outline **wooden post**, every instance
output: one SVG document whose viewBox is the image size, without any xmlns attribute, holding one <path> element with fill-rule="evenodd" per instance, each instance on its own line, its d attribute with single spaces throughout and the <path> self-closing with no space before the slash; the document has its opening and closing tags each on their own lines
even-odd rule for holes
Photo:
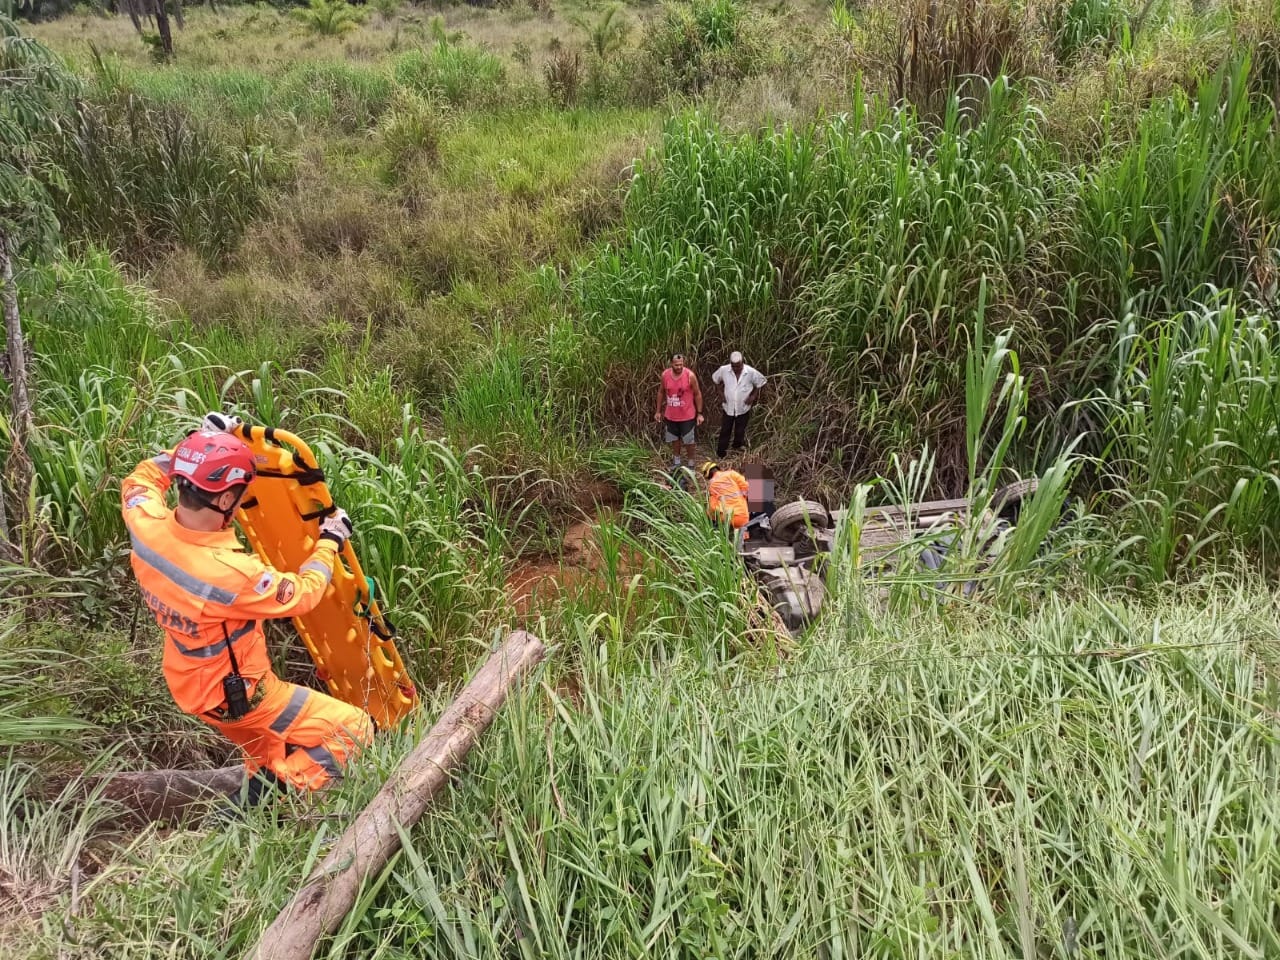
<svg viewBox="0 0 1280 960">
<path fill-rule="evenodd" d="M 450 771 L 466 756 L 480 734 L 487 728 L 516 682 L 545 656 L 545 646 L 533 635 L 519 630 L 511 634 L 460 693 L 425 738 L 403 762 L 263 934 L 247 956 L 253 960 L 310 960 L 320 937 L 336 930 L 354 903 L 365 880 L 376 875 L 400 846 L 399 829 L 408 829 L 419 820 L 437 792 L 447 783 Z"/>
</svg>

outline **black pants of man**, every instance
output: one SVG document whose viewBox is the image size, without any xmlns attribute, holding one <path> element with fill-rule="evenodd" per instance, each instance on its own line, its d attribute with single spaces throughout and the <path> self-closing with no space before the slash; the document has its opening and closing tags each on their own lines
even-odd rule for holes
<svg viewBox="0 0 1280 960">
<path fill-rule="evenodd" d="M 746 432 L 750 415 L 750 410 L 736 416 L 723 414 L 717 447 L 717 456 L 723 459 L 730 447 L 730 437 L 732 434 L 732 445 L 734 449 L 743 449 L 746 445 Z"/>
</svg>

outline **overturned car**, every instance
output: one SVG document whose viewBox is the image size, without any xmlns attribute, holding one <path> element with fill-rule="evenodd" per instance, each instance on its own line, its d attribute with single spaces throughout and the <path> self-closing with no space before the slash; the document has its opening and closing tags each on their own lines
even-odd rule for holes
<svg viewBox="0 0 1280 960">
<path fill-rule="evenodd" d="M 749 537 L 739 548 L 741 560 L 789 632 L 798 633 L 818 616 L 825 600 L 831 566 L 828 562 L 844 511 L 831 511 L 815 501 L 800 500 L 780 506 L 765 524 L 751 524 Z M 925 569 L 938 570 L 966 524 L 976 519 L 984 520 L 987 531 L 986 548 L 998 552 L 1005 539 L 1002 535 L 1016 524 L 1021 501 L 1037 489 L 1037 480 L 1033 478 L 1004 486 L 994 493 L 980 518 L 973 517 L 974 503 L 968 499 L 929 501 L 904 507 L 894 506 L 873 507 L 864 510 L 860 532 L 860 555 L 884 561 L 906 544 L 918 541 L 922 549 L 912 553 L 912 560 Z M 966 596 L 977 585 L 971 582 L 961 585 Z"/>
</svg>

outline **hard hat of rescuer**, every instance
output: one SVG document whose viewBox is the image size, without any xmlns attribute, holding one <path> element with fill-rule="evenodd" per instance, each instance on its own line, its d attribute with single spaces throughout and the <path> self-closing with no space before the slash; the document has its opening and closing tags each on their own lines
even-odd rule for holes
<svg viewBox="0 0 1280 960">
<path fill-rule="evenodd" d="M 219 512 L 228 525 L 239 504 L 238 495 L 228 508 L 219 504 L 226 499 L 220 495 L 238 488 L 241 495 L 256 475 L 256 467 L 252 453 L 240 438 L 225 432 L 197 430 L 176 446 L 169 468 L 169 476 L 177 483 L 179 494 L 196 505 Z"/>
</svg>

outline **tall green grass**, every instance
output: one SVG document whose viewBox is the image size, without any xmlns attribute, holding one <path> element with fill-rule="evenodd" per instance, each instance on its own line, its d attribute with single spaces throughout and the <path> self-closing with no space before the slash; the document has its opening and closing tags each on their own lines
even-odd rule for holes
<svg viewBox="0 0 1280 960">
<path fill-rule="evenodd" d="M 5 668 L 0 684 L 0 750 L 10 751 L 17 747 L 32 747 L 35 743 L 59 737 L 73 736 L 87 729 L 90 725 L 81 719 L 69 718 L 50 708 L 50 701 L 57 698 L 42 681 L 41 674 L 48 658 L 57 654 L 50 650 L 20 650 L 17 618 L 1 607 L 5 619 L 0 619 L 0 660 Z"/>
<path fill-rule="evenodd" d="M 501 60 L 471 44 L 439 40 L 409 49 L 386 62 L 364 63 L 327 59 L 304 59 L 270 70 L 230 66 L 185 67 L 180 63 L 163 71 L 123 69 L 108 60 L 99 61 L 100 86 L 134 93 L 169 107 L 189 107 L 202 121 L 229 126 L 248 121 L 260 121 L 284 135 L 294 129 L 331 129 L 354 133 L 374 127 L 394 109 L 396 90 L 402 88 L 458 106 L 482 108 L 513 100 L 514 87 Z"/>
<path fill-rule="evenodd" d="M 346 131 L 362 131 L 375 124 L 391 104 L 394 93 L 394 83 L 384 70 L 341 62 L 300 63 L 278 80 L 268 115 L 291 117 L 302 123 L 329 124 Z"/>
<path fill-rule="evenodd" d="M 499 103 L 508 87 L 506 70 L 501 60 L 491 54 L 471 46 L 453 43 L 441 37 L 433 45 L 410 51 L 400 56 L 394 64 L 394 76 L 399 83 L 419 93 L 436 96 L 451 104 L 462 106 L 487 106 Z"/>
<path fill-rule="evenodd" d="M 1242 286 L 1255 278 L 1257 246 L 1266 244 L 1265 221 L 1277 210 L 1280 199 L 1273 106 L 1249 94 L 1249 58 L 1243 57 L 1201 84 L 1195 98 L 1178 93 L 1151 106 L 1133 134 L 1109 145 L 1095 169 L 1081 172 L 1073 234 L 1059 256 L 1086 298 L 1080 308 L 1117 318 L 1130 309 L 1150 314 L 1179 312 L 1202 285 Z"/>
<path fill-rule="evenodd" d="M 1123 608 L 1053 604 L 1028 624 L 945 630 L 930 620 L 911 626 L 897 620 L 859 635 L 833 636 L 794 668 L 795 677 L 705 675 L 683 663 L 638 678 L 589 667 L 578 696 L 550 691 L 516 703 L 450 812 L 425 823 L 367 914 L 367 943 L 395 955 L 500 956 L 523 945 L 543 956 L 664 954 L 678 956 L 911 956 L 960 952 L 979 957 L 1035 956 L 1040 950 L 1149 956 L 1264 955 L 1277 948 L 1275 904 L 1267 893 L 1280 864 L 1271 845 L 1279 822 L 1271 789 L 1280 755 L 1254 701 L 1254 664 L 1244 648 L 1251 616 L 1229 600 L 1225 609 L 1167 611 L 1169 625 Z M 1082 633 L 1100 647 L 1126 651 L 1117 659 L 1076 655 Z M 1163 718 L 1189 715 L 1201 722 L 1169 725 Z M 1179 651 L 1179 644 L 1220 643 L 1225 646 Z"/>
<path fill-rule="evenodd" d="M 1131 606 L 1102 597 L 1050 602 L 1032 618 L 1015 622 L 871 616 L 860 629 L 830 629 L 779 673 L 706 666 L 699 656 L 679 656 L 646 672 L 618 671 L 603 653 L 585 658 L 577 677 L 533 686 L 510 699 L 448 798 L 407 834 L 405 851 L 374 879 L 322 957 L 669 956 L 974 956 L 1267 957 L 1279 949 L 1277 911 L 1280 745 L 1265 715 L 1276 707 L 1274 687 L 1259 687 L 1254 647 L 1278 636 L 1274 611 L 1257 607 L 1248 593 L 1208 593 L 1195 600 Z M 198 943 L 202 956 L 236 956 L 307 872 L 336 824 L 259 823 L 246 830 L 140 840 L 133 855 L 146 871 L 110 870 L 92 884 L 76 929 L 84 950 L 147 958 Z M 346 787 L 331 809 L 347 812 L 376 786 L 373 776 Z"/>
<path fill-rule="evenodd" d="M 121 247 L 138 258 L 153 252 L 153 248 L 182 244 L 213 259 L 228 253 L 249 220 L 259 212 L 268 189 L 282 180 L 288 166 L 247 127 L 236 140 L 180 105 L 162 105 L 119 91 L 80 100 L 48 147 L 62 172 L 65 194 L 58 209 L 64 229 L 74 236 Z"/>
<path fill-rule="evenodd" d="M 1132 320 L 1115 328 L 1116 379 L 1096 402 L 1110 439 L 1103 458 L 1111 495 L 1104 501 L 1134 540 L 1131 574 L 1157 582 L 1221 558 L 1225 549 L 1244 547 L 1268 564 L 1274 563 L 1280 508 L 1280 335 L 1273 316 L 1254 313 L 1225 297 L 1144 327 Z"/>
<path fill-rule="evenodd" d="M 414 417 L 406 414 L 401 435 L 385 459 L 336 443 L 321 431 L 317 446 L 337 501 L 348 509 L 359 531 L 357 544 L 365 572 L 377 579 L 386 608 L 397 620 L 419 678 L 429 680 L 458 675 L 471 657 L 466 642 L 493 624 L 493 610 L 499 608 L 509 534 L 482 476 L 444 443 L 424 436 Z"/>
<path fill-rule="evenodd" d="M 62 570 L 75 570 L 110 557 L 123 533 L 118 504 L 118 483 L 131 467 L 150 452 L 169 447 L 197 411 L 216 403 L 228 372 L 217 363 L 233 365 L 245 357 L 224 352 L 216 359 L 189 344 L 195 332 L 183 322 L 158 323 L 150 297 L 142 288 L 126 283 L 109 255 L 91 250 L 83 258 L 24 272 L 21 303 L 36 356 L 38 432 L 32 439 L 32 458 L 37 477 L 37 496 L 45 528 L 57 542 L 47 545 L 44 558 Z M 255 343 L 242 342 L 243 354 L 252 355 Z M 0 444 L 8 443 L 8 432 L 1 433 Z"/>
<path fill-rule="evenodd" d="M 544 675 L 510 701 L 447 798 L 418 826 L 321 955 L 422 956 L 1269 957 L 1280 953 L 1276 604 L 1235 564 L 1271 560 L 1280 509 L 1275 322 L 1252 301 L 1270 295 L 1270 225 L 1276 213 L 1274 109 L 1253 97 L 1244 59 L 1188 96 L 1155 99 L 1134 128 L 1107 117 L 1097 157 L 1066 159 L 1028 90 L 1002 79 L 961 89 L 932 120 L 854 92 L 845 115 L 735 137 L 696 112 L 677 117 L 631 180 L 622 226 L 572 269 L 566 318 L 557 313 L 558 267 L 598 225 L 565 197 L 583 165 L 608 160 L 596 141 L 631 116 L 483 110 L 523 100 L 495 56 L 439 38 L 386 64 L 303 62 L 267 72 L 173 68 L 100 78 L 67 134 L 67 227 L 130 252 L 179 243 L 222 257 L 279 179 L 245 144 L 359 136 L 393 116 L 404 86 L 461 116 L 394 184 L 437 216 L 463 209 L 482 226 L 450 236 L 477 263 L 503 242 L 549 264 L 531 297 L 456 283 L 458 270 L 404 266 L 427 289 L 448 286 L 471 334 L 441 348 L 429 411 L 338 322 L 304 371 L 293 318 L 257 329 L 170 320 L 99 251 L 22 268 L 21 293 L 39 374 L 34 501 L 22 564 L 0 570 L 28 623 L 0 628 L 9 681 L 0 685 L 0 740 L 67 733 L 89 711 L 129 760 L 218 762 L 155 685 L 153 627 L 126 634 L 133 599 L 116 494 L 122 473 L 220 406 L 312 439 L 419 680 L 454 679 L 509 623 L 505 560 L 547 528 L 546 503 L 588 505 L 576 471 L 591 469 L 629 491 L 623 512 L 598 523 L 589 570 L 529 616 L 554 651 Z M 72 894 L 71 866 L 102 811 L 36 797 L 34 772 L 11 759 L 0 771 L 0 869 L 39 888 L 47 920 L 38 949 L 63 956 L 238 956 L 448 699 L 433 683 L 415 729 L 381 738 L 339 791 L 225 831 L 144 832 Z M 601 449 L 600 431 L 626 426 L 662 358 L 678 347 L 706 374 L 736 347 L 771 376 L 777 400 L 761 409 L 757 436 L 794 428 L 797 483 L 826 478 L 855 494 L 829 570 L 826 618 L 796 643 L 778 638 L 729 542 L 706 522 L 702 502 L 654 486 L 639 441 Z M 1035 469 L 1042 483 L 994 557 L 985 521 L 962 527 L 940 572 L 917 568 L 926 539 L 907 544 L 886 572 L 860 554 L 860 525 L 871 497 L 911 503 L 948 489 L 986 504 L 1001 482 Z M 735 5 L 710 2 L 665 17 L 673 90 L 751 73 L 776 51 L 748 45 Z M 1114 5 L 1065 6 L 1064 58 L 1112 37 Z M 1087 453 L 1097 512 L 1054 533 L 1077 468 L 1076 449 Z M 496 190 L 559 227 L 545 229 L 477 201 Z M 378 157 L 341 149 L 349 179 L 380 183 Z M 428 206 L 441 187 L 463 189 L 468 206 Z M 454 262 L 426 241 L 409 258 Z M 38 648 L 57 647 L 56 664 L 38 672 Z"/>
<path fill-rule="evenodd" d="M 884 475 L 893 455 L 916 456 L 925 443 L 937 453 L 937 485 L 954 494 L 965 485 L 964 361 L 975 336 L 970 323 L 982 287 L 991 325 L 1009 329 L 1026 374 L 1039 440 L 1061 448 L 1088 427 L 1059 414 L 1060 406 L 1085 398 L 1119 372 L 1097 350 L 1094 333 L 1131 311 L 1151 317 L 1181 312 L 1206 285 L 1237 288 L 1252 297 L 1270 290 L 1269 225 L 1279 209 L 1271 106 L 1250 94 L 1248 57 L 1242 55 L 1201 84 L 1193 99 L 1179 94 L 1151 103 L 1134 131 L 1112 122 L 1094 165 L 1074 166 L 1052 141 L 1032 100 L 1004 79 L 956 93 L 936 124 L 856 92 L 848 114 L 807 126 L 733 137 L 702 116 L 686 115 L 668 124 L 661 146 L 640 166 L 627 196 L 625 237 L 603 246 L 571 279 L 573 297 L 610 384 L 653 377 L 674 349 L 690 353 L 704 380 L 733 348 L 778 379 L 783 399 L 760 410 L 765 423 L 796 434 L 798 447 L 818 446 L 804 482 L 822 483 L 825 462 L 845 474 Z M 636 414 L 615 404 L 601 409 L 611 420 Z M 812 413 L 802 424 L 787 415 L 798 403 Z M 1095 433 L 1085 449 L 1099 451 Z"/>
<path fill-rule="evenodd" d="M 702 118 L 686 117 L 669 125 L 661 149 L 640 169 L 627 198 L 627 242 L 603 251 L 574 280 L 578 303 L 609 364 L 647 371 L 676 348 L 694 352 L 706 377 L 730 348 L 742 349 L 761 370 L 786 373 L 793 390 L 812 402 L 836 436 L 877 450 L 881 457 L 858 466 L 872 471 L 910 439 L 942 443 L 963 387 L 959 363 L 969 337 L 961 319 L 976 306 L 979 281 L 986 277 L 992 311 L 1015 326 L 1027 363 L 1047 363 L 1049 350 L 1040 320 L 1043 303 L 1026 303 L 1020 295 L 1023 278 L 1043 267 L 1045 245 L 1057 211 L 1050 153 L 1040 138 L 1036 113 L 999 81 L 990 88 L 984 117 L 978 121 L 954 99 L 940 127 L 856 95 L 850 114 L 802 131 L 781 129 L 759 136 L 730 137 Z"/>
<path fill-rule="evenodd" d="M 545 353 L 520 340 L 499 335 L 493 345 L 465 363 L 454 375 L 450 393 L 444 400 L 440 418 L 447 434 L 484 447 L 504 469 L 512 470 L 524 465 L 535 467 L 542 476 L 563 481 L 585 457 L 585 446 L 591 433 L 586 401 L 557 389 L 559 373 Z"/>
<path fill-rule="evenodd" d="M 1128 23 L 1128 11 L 1125 3 L 1115 0 L 1065 0 L 1054 5 L 1049 15 L 1049 24 L 1055 56 L 1061 64 L 1069 64 L 1088 54 L 1105 54 L 1126 35 Z"/>
</svg>

